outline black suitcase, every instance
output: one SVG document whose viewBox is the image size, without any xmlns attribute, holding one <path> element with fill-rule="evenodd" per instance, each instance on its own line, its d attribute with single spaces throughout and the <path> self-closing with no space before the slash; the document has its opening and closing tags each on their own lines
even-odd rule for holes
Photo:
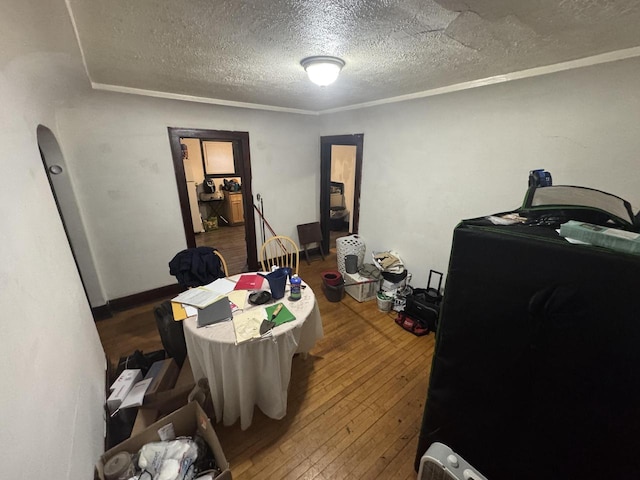
<svg viewBox="0 0 640 480">
<path fill-rule="evenodd" d="M 413 289 L 412 293 L 406 297 L 406 303 L 404 311 L 408 316 L 418 321 L 430 331 L 436 332 L 439 316 L 440 306 L 442 299 L 441 289 L 443 277 L 441 272 L 430 270 L 426 289 L 420 288 Z M 431 286 L 433 274 L 439 276 L 438 286 L 437 289 Z"/>
<path fill-rule="evenodd" d="M 187 355 L 187 351 L 182 322 L 178 322 L 174 320 L 170 301 L 165 301 L 154 308 L 154 313 L 157 326 L 160 336 L 162 344 L 169 358 L 173 358 L 180 368 L 182 365 Z"/>
</svg>

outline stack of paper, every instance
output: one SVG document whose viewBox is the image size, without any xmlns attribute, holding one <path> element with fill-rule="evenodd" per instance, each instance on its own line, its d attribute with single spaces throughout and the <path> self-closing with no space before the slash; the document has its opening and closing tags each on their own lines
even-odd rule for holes
<svg viewBox="0 0 640 480">
<path fill-rule="evenodd" d="M 208 285 L 192 288 L 180 294 L 171 300 L 172 302 L 189 305 L 199 308 L 204 308 L 216 301 L 220 297 L 227 294 L 233 290 L 236 285 L 235 283 L 225 278 L 220 278 L 209 284 Z"/>
<path fill-rule="evenodd" d="M 228 293 L 229 300 L 232 304 L 232 309 L 235 313 L 236 310 L 242 310 L 245 308 L 247 301 L 247 291 L 243 290 L 235 290 Z"/>
<path fill-rule="evenodd" d="M 243 313 L 235 315 L 232 320 L 236 337 L 236 344 L 241 343 L 252 339 L 261 337 L 260 330 L 260 326 L 266 318 L 266 313 L 264 308 L 255 308 Z"/>
<path fill-rule="evenodd" d="M 265 308 L 252 308 L 246 312 L 234 315 L 232 320 L 236 337 L 236 344 L 254 339 L 261 338 L 260 328 L 264 320 L 272 320 L 276 327 L 285 323 L 295 320 L 296 317 L 282 303 L 278 303 Z M 281 304 L 281 308 L 275 318 L 273 318 L 273 313 Z"/>
<path fill-rule="evenodd" d="M 172 301 L 171 304 L 172 309 L 173 317 L 175 321 L 180 321 L 185 319 L 188 317 L 193 316 L 197 314 L 197 308 Z"/>
<path fill-rule="evenodd" d="M 246 295 L 242 295 L 234 292 L 235 283 L 225 278 L 221 278 L 204 286 L 193 288 L 186 291 L 173 298 L 171 302 L 174 320 L 179 321 L 191 316 L 198 315 L 198 327 L 200 327 L 231 319 L 233 311 L 243 308 L 246 301 Z M 233 300 L 226 296 L 233 293 Z"/>
</svg>

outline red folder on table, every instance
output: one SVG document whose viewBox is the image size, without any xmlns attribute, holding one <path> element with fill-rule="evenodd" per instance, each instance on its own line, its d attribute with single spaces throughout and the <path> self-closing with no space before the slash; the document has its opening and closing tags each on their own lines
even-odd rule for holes
<svg viewBox="0 0 640 480">
<path fill-rule="evenodd" d="M 243 274 L 236 283 L 235 290 L 258 290 L 262 288 L 264 278 L 259 275 L 255 274 Z"/>
</svg>

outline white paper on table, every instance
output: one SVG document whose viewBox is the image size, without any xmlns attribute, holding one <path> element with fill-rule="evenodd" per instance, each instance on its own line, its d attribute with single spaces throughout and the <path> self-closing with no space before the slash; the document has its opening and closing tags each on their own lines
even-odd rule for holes
<svg viewBox="0 0 640 480">
<path fill-rule="evenodd" d="M 234 289 L 236 284 L 232 281 L 226 278 L 220 278 L 202 287 L 218 294 L 218 296 L 228 295 Z"/>
<path fill-rule="evenodd" d="M 187 317 L 191 317 L 197 315 L 198 308 L 188 305 L 184 304 L 183 306 L 187 315 Z"/>
<path fill-rule="evenodd" d="M 247 290 L 234 290 L 230 292 L 229 291 L 228 296 L 229 300 L 238 307 L 238 309 L 242 310 L 245 308 L 247 301 Z"/>
<path fill-rule="evenodd" d="M 196 287 L 185 291 L 171 300 L 174 302 L 194 306 L 200 308 L 204 308 L 217 300 L 220 296 L 219 294 L 203 287 Z"/>
<path fill-rule="evenodd" d="M 260 330 L 261 323 L 266 319 L 266 312 L 264 308 L 257 308 L 235 315 L 232 320 L 236 336 L 236 343 L 240 343 L 252 339 L 261 337 Z"/>
</svg>

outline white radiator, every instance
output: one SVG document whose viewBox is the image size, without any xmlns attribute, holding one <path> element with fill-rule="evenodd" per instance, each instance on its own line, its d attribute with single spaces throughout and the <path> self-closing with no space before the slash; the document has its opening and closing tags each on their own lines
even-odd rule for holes
<svg viewBox="0 0 640 480">
<path fill-rule="evenodd" d="M 418 473 L 417 480 L 488 480 L 484 476 L 479 473 L 467 462 L 450 448 L 442 443 L 435 442 L 429 448 L 426 453 L 422 456 Z"/>
</svg>

